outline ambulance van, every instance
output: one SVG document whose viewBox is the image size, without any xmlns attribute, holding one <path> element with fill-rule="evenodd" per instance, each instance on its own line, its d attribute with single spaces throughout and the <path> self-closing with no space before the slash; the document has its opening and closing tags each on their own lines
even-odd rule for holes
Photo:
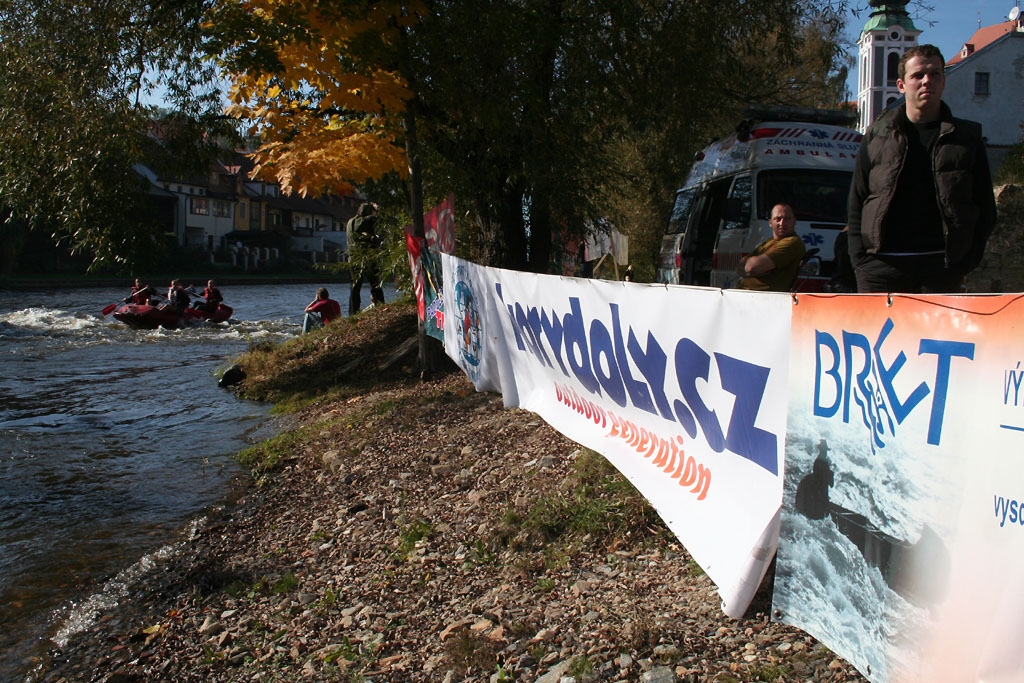
<svg viewBox="0 0 1024 683">
<path fill-rule="evenodd" d="M 768 221 L 772 207 L 779 203 L 791 204 L 797 217 L 796 232 L 809 250 L 816 249 L 817 272 L 801 274 L 800 291 L 820 291 L 832 273 L 835 239 L 846 223 L 847 199 L 861 134 L 849 127 L 855 120 L 854 112 L 791 108 L 748 108 L 735 133 L 714 143 L 698 153 L 684 186 L 678 190 L 657 264 L 657 282 L 730 288 L 737 285 L 736 267 L 740 259 L 772 234 Z"/>
</svg>

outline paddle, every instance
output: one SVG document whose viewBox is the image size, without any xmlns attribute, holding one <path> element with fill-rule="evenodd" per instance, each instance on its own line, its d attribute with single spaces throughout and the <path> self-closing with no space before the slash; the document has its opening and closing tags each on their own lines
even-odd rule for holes
<svg viewBox="0 0 1024 683">
<path fill-rule="evenodd" d="M 103 316 L 108 315 L 118 308 L 123 303 L 130 303 L 130 297 L 125 299 L 120 302 L 114 303 L 104 307 L 101 312 Z M 165 297 L 155 292 L 150 292 L 148 297 L 152 298 L 165 299 Z"/>
</svg>

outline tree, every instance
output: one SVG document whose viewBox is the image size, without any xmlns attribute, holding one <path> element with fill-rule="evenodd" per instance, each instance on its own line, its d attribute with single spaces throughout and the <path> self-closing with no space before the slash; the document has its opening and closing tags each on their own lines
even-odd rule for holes
<svg viewBox="0 0 1024 683">
<path fill-rule="evenodd" d="M 229 114 L 250 124 L 249 133 L 260 141 L 253 155 L 255 175 L 280 185 L 284 193 L 314 194 L 349 193 L 390 175 L 409 179 L 402 207 L 411 214 L 419 235 L 423 235 L 419 156 L 417 146 L 415 96 L 407 83 L 408 29 L 418 23 L 418 3 L 312 0 L 220 2 L 208 21 L 212 50 L 231 81 Z"/>
<path fill-rule="evenodd" d="M 424 56 L 413 62 L 429 72 L 418 77 L 432 86 L 419 92 L 429 123 L 424 126 L 424 143 L 435 151 L 458 195 L 470 202 L 476 225 L 477 261 L 542 272 L 548 269 L 552 233 L 581 234 L 589 219 L 608 217 L 621 228 L 644 232 L 642 240 L 656 247 L 676 185 L 681 181 L 694 151 L 736 124 L 744 105 L 764 99 L 778 103 L 835 102 L 837 43 L 837 15 L 814 13 L 812 5 L 788 0 L 759 0 L 712 3 L 540 0 L 504 0 L 497 2 L 434 2 L 419 31 Z M 809 44 L 797 38 L 813 18 L 827 29 L 809 70 Z M 770 94 L 762 83 L 790 82 Z M 766 35 L 775 45 L 766 51 Z"/>
<path fill-rule="evenodd" d="M 229 114 L 249 123 L 261 142 L 253 155 L 256 175 L 280 184 L 284 193 L 315 194 L 351 191 L 356 185 L 392 172 L 404 173 L 407 167 L 401 126 L 407 100 L 412 96 L 398 67 L 398 46 L 402 28 L 415 20 L 414 9 L 397 2 L 340 2 L 309 0 L 219 2 L 208 25 L 213 39 L 212 46 L 231 82 Z"/>
<path fill-rule="evenodd" d="M 477 261 L 527 270 L 548 271 L 554 233 L 580 234 L 589 220 L 617 212 L 620 221 L 653 204 L 663 215 L 694 151 L 727 123 L 734 126 L 739 111 L 756 96 L 793 104 L 828 100 L 836 79 L 829 41 L 798 41 L 815 5 L 794 0 L 735 0 L 719 3 L 650 2 L 635 0 L 432 0 L 419 3 L 306 0 L 248 0 L 220 4 L 212 22 L 222 65 L 233 75 L 233 115 L 251 120 L 262 141 L 256 156 L 261 174 L 301 193 L 365 184 L 390 173 L 403 175 L 422 164 L 425 191 L 420 190 L 415 172 L 405 194 L 415 220 L 422 212 L 422 194 L 440 196 L 453 189 L 469 212 L 470 241 Z M 774 44 L 770 55 L 764 55 L 765 36 Z M 761 80 L 782 84 L 769 93 Z M 807 59 L 812 43 L 818 51 Z"/>
<path fill-rule="evenodd" d="M 232 82 L 230 115 L 252 122 L 251 133 L 259 135 L 260 144 L 254 155 L 256 175 L 280 184 L 284 192 L 319 195 L 330 192 L 347 192 L 389 176 L 407 177 L 404 208 L 411 215 L 416 237 L 424 235 L 420 153 L 417 140 L 418 114 L 415 92 L 409 88 L 411 28 L 419 23 L 421 7 L 418 3 L 298 0 L 279 1 L 245 0 L 219 4 L 210 23 L 217 53 Z M 419 360 L 424 377 L 432 371 L 441 352 L 427 337 L 420 325 Z"/>
<path fill-rule="evenodd" d="M 128 270 L 156 249 L 159 227 L 142 209 L 145 185 L 132 168 L 142 160 L 148 125 L 157 112 L 143 100 L 156 88 L 164 85 L 169 103 L 176 107 L 178 119 L 222 124 L 211 69 L 202 65 L 200 21 L 205 7 L 204 0 L 178 0 L 155 4 L 140 0 L 10 0 L 0 11 L 0 145 L 5 151 L 5 162 L 0 168 L 0 199 L 7 211 L 6 231 L 23 224 L 36 231 L 45 230 L 54 242 L 92 256 L 94 268 L 110 265 Z M 205 147 L 192 137 L 193 150 Z"/>
</svg>

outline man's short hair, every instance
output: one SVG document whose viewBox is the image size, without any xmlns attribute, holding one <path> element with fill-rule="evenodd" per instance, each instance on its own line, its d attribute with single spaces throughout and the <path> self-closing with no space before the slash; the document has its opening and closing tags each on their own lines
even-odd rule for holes
<svg viewBox="0 0 1024 683">
<path fill-rule="evenodd" d="M 940 50 L 936 46 L 929 44 L 925 44 L 909 48 L 902 56 L 898 65 L 898 75 L 901 80 L 906 78 L 906 65 L 911 58 L 918 57 L 925 59 L 938 58 L 942 66 L 943 74 L 945 62 Z"/>
<path fill-rule="evenodd" d="M 318 299 L 325 300 L 329 298 L 329 293 L 327 289 L 323 287 L 317 289 L 316 295 Z"/>
</svg>

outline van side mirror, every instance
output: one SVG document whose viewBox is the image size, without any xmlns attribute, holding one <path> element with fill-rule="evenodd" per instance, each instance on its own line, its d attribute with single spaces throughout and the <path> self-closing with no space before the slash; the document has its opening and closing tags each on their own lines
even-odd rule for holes
<svg viewBox="0 0 1024 683">
<path fill-rule="evenodd" d="M 726 198 L 723 212 L 723 218 L 728 223 L 734 223 L 745 224 L 749 222 L 750 214 L 749 201 L 741 198 Z"/>
</svg>

